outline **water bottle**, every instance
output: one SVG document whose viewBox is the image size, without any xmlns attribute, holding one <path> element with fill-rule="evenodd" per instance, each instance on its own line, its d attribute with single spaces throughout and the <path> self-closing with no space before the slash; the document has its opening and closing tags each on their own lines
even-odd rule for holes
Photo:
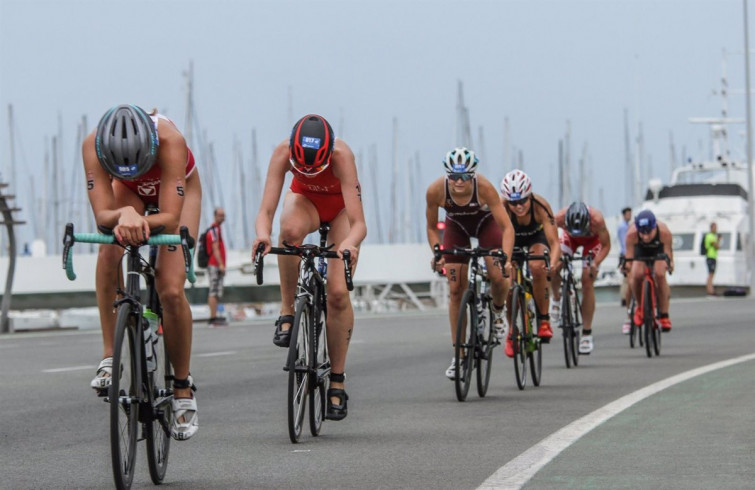
<svg viewBox="0 0 755 490">
<path fill-rule="evenodd" d="M 143 315 L 144 320 L 143 325 L 143 331 L 145 347 L 145 357 L 148 371 L 155 371 L 157 366 L 155 352 L 158 339 L 157 333 L 158 325 L 158 316 L 148 308 L 145 308 Z"/>
<path fill-rule="evenodd" d="M 217 317 L 223 320 L 225 320 L 225 305 L 221 303 L 220 302 L 217 306 Z"/>
<path fill-rule="evenodd" d="M 533 322 L 536 317 L 536 310 L 533 296 L 529 292 L 525 292 L 525 301 L 528 312 L 528 323 L 530 331 L 533 331 Z"/>
<path fill-rule="evenodd" d="M 326 260 L 322 257 L 320 257 L 317 269 L 319 274 L 324 278 L 327 276 L 327 260 Z"/>
</svg>

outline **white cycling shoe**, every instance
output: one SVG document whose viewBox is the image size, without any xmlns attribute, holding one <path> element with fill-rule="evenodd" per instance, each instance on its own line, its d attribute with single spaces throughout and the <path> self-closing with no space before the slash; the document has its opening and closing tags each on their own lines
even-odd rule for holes
<svg viewBox="0 0 755 490">
<path fill-rule="evenodd" d="M 198 427 L 198 419 L 196 397 L 191 398 L 173 398 L 172 403 L 172 407 L 173 415 L 171 427 L 171 434 L 174 439 L 180 441 L 187 440 L 197 433 Z"/>
<path fill-rule="evenodd" d="M 579 346 L 579 355 L 588 355 L 592 352 L 594 347 L 592 335 L 586 335 L 582 337 Z"/>
<path fill-rule="evenodd" d="M 508 323 L 505 314 L 505 308 L 498 312 L 494 312 L 493 326 L 494 334 L 495 338 L 499 340 L 499 341 L 504 339 L 508 328 Z"/>
<path fill-rule="evenodd" d="M 100 362 L 97 369 L 96 375 L 90 384 L 91 388 L 99 392 L 108 390 L 112 382 L 112 370 L 113 360 L 112 356 L 102 359 Z"/>
</svg>

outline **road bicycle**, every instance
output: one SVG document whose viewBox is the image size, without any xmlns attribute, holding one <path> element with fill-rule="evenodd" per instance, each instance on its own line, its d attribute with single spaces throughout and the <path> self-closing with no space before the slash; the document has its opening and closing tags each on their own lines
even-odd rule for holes
<svg viewBox="0 0 755 490">
<path fill-rule="evenodd" d="M 643 321 L 640 332 L 640 339 L 644 337 L 644 341 L 647 357 L 659 356 L 661 351 L 662 338 L 662 329 L 660 328 L 658 312 L 658 294 L 653 269 L 656 261 L 665 261 L 669 266 L 670 260 L 667 254 L 661 253 L 654 256 L 633 258 L 624 258 L 625 262 L 639 261 L 644 263 L 644 273 L 639 304 L 635 304 L 635 308 L 640 308 L 643 315 Z M 629 320 L 634 330 L 634 310 Z M 630 331 L 630 346 L 633 342 L 634 332 Z"/>
<path fill-rule="evenodd" d="M 563 264 L 560 272 L 562 281 L 561 286 L 560 312 L 561 316 L 559 327 L 562 331 L 563 343 L 566 367 L 578 366 L 579 356 L 580 330 L 582 326 L 581 301 L 574 274 L 573 261 L 586 261 L 589 268 L 593 260 L 593 254 L 589 252 L 588 256 L 574 256 L 565 253 L 560 257 Z"/>
<path fill-rule="evenodd" d="M 531 255 L 526 249 L 515 247 L 513 253 L 512 266 L 514 271 L 513 282 L 511 289 L 510 324 L 510 335 L 513 341 L 515 376 L 518 388 L 522 391 L 526 385 L 526 364 L 529 359 L 532 381 L 535 386 L 539 386 L 541 381 L 542 367 L 542 355 L 541 340 L 537 335 L 536 326 L 537 310 L 533 295 L 531 275 L 527 264 L 532 261 L 541 260 L 545 262 L 547 274 L 550 275 L 550 263 L 548 251 L 541 255 Z"/>
<path fill-rule="evenodd" d="M 178 235 L 159 235 L 160 229 L 154 229 L 146 244 L 124 246 L 126 266 L 125 290 L 118 286 L 118 298 L 113 304 L 117 312 L 115 328 L 112 380 L 105 399 L 110 405 L 110 438 L 112 467 L 116 489 L 129 489 L 132 483 L 136 458 L 136 445 L 139 440 L 146 440 L 149 471 L 153 483 L 160 484 L 163 480 L 167 469 L 171 436 L 173 385 L 174 376 L 161 333 L 157 329 L 162 323 L 162 308 L 155 287 L 155 266 L 158 246 L 182 247 L 187 277 L 192 284 L 195 280 L 191 250 L 194 241 L 190 236 L 187 227 L 182 226 Z M 73 223 L 67 223 L 63 240 L 63 266 L 70 281 L 77 277 L 73 268 L 73 246 L 75 242 L 119 245 L 113 234 L 75 233 Z M 142 245 L 150 245 L 148 260 L 139 253 Z M 145 282 L 146 294 L 141 292 L 141 278 Z"/>
<path fill-rule="evenodd" d="M 305 411 L 309 400 L 309 423 L 311 436 L 319 436 L 326 411 L 326 395 L 330 384 L 331 366 L 328 354 L 327 341 L 327 259 L 339 259 L 338 252 L 331 250 L 334 244 L 326 246 L 327 236 L 330 226 L 324 223 L 319 229 L 320 239 L 320 246 L 312 244 L 294 245 L 284 242 L 284 248 L 272 247 L 270 253 L 282 255 L 293 255 L 301 257 L 294 312 L 294 319 L 291 329 L 287 362 L 284 368 L 288 373 L 287 415 L 289 436 L 292 443 L 298 443 L 303 428 Z M 263 284 L 263 257 L 264 246 L 262 243 L 255 252 L 254 269 L 258 286 Z M 347 289 L 352 292 L 353 286 L 350 264 L 351 257 L 349 251 L 344 251 L 343 256 Z"/>
<path fill-rule="evenodd" d="M 493 303 L 490 291 L 490 282 L 483 270 L 483 258 L 489 256 L 495 258 L 502 270 L 507 258 L 502 250 L 492 250 L 479 247 L 471 248 L 456 247 L 451 251 L 443 251 L 437 244 L 433 251 L 437 263 L 443 255 L 463 256 L 469 258 L 468 285 L 460 303 L 454 347 L 455 353 L 455 388 L 458 401 L 465 401 L 470 387 L 472 370 L 476 369 L 477 392 L 480 397 L 484 397 L 488 389 L 492 365 L 493 349 L 501 343 L 496 339 L 493 324 Z M 470 328 L 467 335 L 467 324 Z"/>
</svg>

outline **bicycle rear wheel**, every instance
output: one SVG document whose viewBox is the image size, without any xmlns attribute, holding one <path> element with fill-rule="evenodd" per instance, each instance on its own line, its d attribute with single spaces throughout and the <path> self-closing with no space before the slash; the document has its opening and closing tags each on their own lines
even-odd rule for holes
<svg viewBox="0 0 755 490">
<path fill-rule="evenodd" d="M 526 316 L 524 297 L 524 293 L 521 287 L 516 287 L 512 293 L 512 297 L 511 320 L 510 325 L 514 354 L 515 378 L 519 389 L 524 390 L 526 383 L 526 362 L 527 358 L 526 339 Z"/>
<path fill-rule="evenodd" d="M 654 316 L 652 294 L 650 283 L 646 280 L 643 284 L 643 325 L 645 341 L 646 354 L 650 359 L 653 355 L 655 341 L 654 334 Z"/>
<path fill-rule="evenodd" d="M 485 397 L 489 384 L 492 365 L 493 351 L 498 342 L 494 335 L 492 323 L 494 319 L 492 308 L 492 300 L 488 296 L 487 306 L 483 311 L 484 318 L 477 318 L 478 326 L 482 326 L 481 331 L 478 327 L 477 338 L 477 350 L 478 354 L 476 362 L 476 367 L 477 389 L 479 397 Z"/>
<path fill-rule="evenodd" d="M 139 412 L 140 368 L 139 364 L 143 350 L 143 341 L 140 331 L 141 315 L 132 314 L 132 305 L 123 303 L 118 308 L 114 344 L 112 379 L 109 392 L 110 414 L 110 438 L 112 467 L 115 484 L 118 489 L 129 489 L 133 479 L 135 462 Z M 139 332 L 139 338 L 135 338 L 135 332 Z"/>
<path fill-rule="evenodd" d="M 145 424 L 146 430 L 147 453 L 150 476 L 154 484 L 160 484 L 164 478 L 167 469 L 171 438 L 170 429 L 172 422 L 172 387 L 173 373 L 165 345 L 163 336 L 160 331 L 157 335 L 157 343 L 155 347 L 157 367 L 155 371 L 149 374 L 149 382 L 151 390 L 152 422 Z"/>
<path fill-rule="evenodd" d="M 319 435 L 325 415 L 326 405 L 325 405 L 327 385 L 330 373 L 330 365 L 327 352 L 326 323 L 326 313 L 325 308 L 322 304 L 316 311 L 315 315 L 316 319 L 310 327 L 311 345 L 310 353 L 309 400 L 309 412 L 310 432 L 314 437 Z"/>
<path fill-rule="evenodd" d="M 311 323 L 310 319 L 311 315 L 310 306 L 306 297 L 302 297 L 297 300 L 295 308 L 295 318 L 292 326 L 287 366 L 289 375 L 287 404 L 289 436 L 292 443 L 297 443 L 301 434 L 309 386 L 309 373 L 308 369 L 309 349 L 308 329 Z"/>
<path fill-rule="evenodd" d="M 457 325 L 455 348 L 455 359 L 456 367 L 454 383 L 458 401 L 465 401 L 469 390 L 472 370 L 475 364 L 475 351 L 477 322 L 476 315 L 476 308 L 474 294 L 471 290 L 467 290 L 464 295 L 460 304 Z"/>
</svg>

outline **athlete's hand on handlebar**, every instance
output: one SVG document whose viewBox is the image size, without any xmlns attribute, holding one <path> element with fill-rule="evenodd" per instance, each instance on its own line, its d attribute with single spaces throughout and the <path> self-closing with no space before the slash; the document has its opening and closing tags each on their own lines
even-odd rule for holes
<svg viewBox="0 0 755 490">
<path fill-rule="evenodd" d="M 348 250 L 350 254 L 350 262 L 352 266 L 357 262 L 358 256 L 359 251 L 357 247 L 353 245 L 345 243 L 341 243 L 338 249 L 339 258 L 343 258 L 344 252 Z"/>
<path fill-rule="evenodd" d="M 252 246 L 252 260 L 254 263 L 256 253 L 257 253 L 260 243 L 264 245 L 263 255 L 266 255 L 270 250 L 272 246 L 271 240 L 269 236 L 260 236 L 255 239 Z"/>
<path fill-rule="evenodd" d="M 117 241 L 123 245 L 140 245 L 146 242 L 149 238 L 150 231 L 148 222 L 144 217 L 137 213 L 133 207 L 127 207 L 122 209 L 117 225 L 113 228 L 113 233 Z"/>
</svg>

